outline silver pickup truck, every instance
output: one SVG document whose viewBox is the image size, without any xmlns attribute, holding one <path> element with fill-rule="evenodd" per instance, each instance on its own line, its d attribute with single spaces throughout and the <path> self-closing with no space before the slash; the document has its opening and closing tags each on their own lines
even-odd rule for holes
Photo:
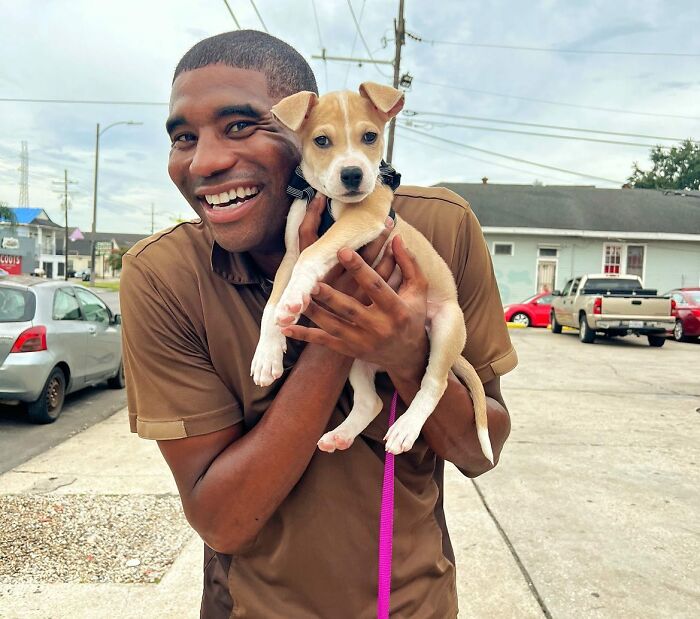
<svg viewBox="0 0 700 619">
<path fill-rule="evenodd" d="M 646 335 L 651 346 L 660 347 L 665 343 L 666 335 L 672 331 L 675 321 L 672 311 L 673 302 L 670 297 L 657 296 L 657 290 L 645 289 L 639 277 L 630 275 L 592 274 L 574 278 L 568 281 L 562 291 L 553 291 L 550 320 L 552 333 L 561 333 L 563 326 L 578 328 L 580 342 L 593 343 L 597 334 L 601 333 L 609 337 L 631 334 Z"/>
</svg>

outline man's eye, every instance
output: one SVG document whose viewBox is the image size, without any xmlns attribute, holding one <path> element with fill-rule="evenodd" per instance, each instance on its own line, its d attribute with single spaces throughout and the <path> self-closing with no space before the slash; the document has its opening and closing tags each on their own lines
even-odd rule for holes
<svg viewBox="0 0 700 619">
<path fill-rule="evenodd" d="M 194 141 L 197 138 L 191 133 L 184 133 L 176 135 L 172 138 L 172 146 L 180 145 L 184 145 L 185 143 Z"/>
<path fill-rule="evenodd" d="M 376 141 L 377 137 L 377 133 L 373 132 L 366 132 L 363 136 L 363 142 L 367 144 L 372 144 Z"/>
<path fill-rule="evenodd" d="M 237 133 L 242 131 L 251 126 L 251 123 L 247 121 L 239 121 L 229 125 L 228 130 L 227 128 L 227 133 Z"/>
<path fill-rule="evenodd" d="M 323 135 L 322 135 L 315 138 L 314 137 L 314 141 L 319 147 L 324 148 L 330 146 L 330 140 L 327 136 Z"/>
</svg>

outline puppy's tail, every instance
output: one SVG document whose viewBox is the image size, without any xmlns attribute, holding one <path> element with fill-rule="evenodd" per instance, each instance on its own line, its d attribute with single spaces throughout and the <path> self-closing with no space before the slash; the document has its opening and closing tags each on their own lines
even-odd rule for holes
<svg viewBox="0 0 700 619">
<path fill-rule="evenodd" d="M 455 374 L 466 384 L 471 396 L 474 405 L 475 421 L 478 439 L 484 455 L 493 466 L 493 453 L 488 431 L 488 423 L 486 405 L 486 399 L 483 385 L 474 368 L 460 355 L 452 367 Z"/>
</svg>

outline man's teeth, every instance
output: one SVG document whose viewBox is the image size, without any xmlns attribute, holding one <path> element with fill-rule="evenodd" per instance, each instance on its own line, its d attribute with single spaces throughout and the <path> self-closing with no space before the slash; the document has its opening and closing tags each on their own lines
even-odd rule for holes
<svg viewBox="0 0 700 619">
<path fill-rule="evenodd" d="M 208 204 L 222 208 L 225 206 L 230 206 L 230 203 L 256 195 L 259 191 L 259 187 L 250 187 L 246 188 L 240 187 L 227 192 L 223 192 L 219 194 L 206 194 L 205 198 Z"/>
</svg>

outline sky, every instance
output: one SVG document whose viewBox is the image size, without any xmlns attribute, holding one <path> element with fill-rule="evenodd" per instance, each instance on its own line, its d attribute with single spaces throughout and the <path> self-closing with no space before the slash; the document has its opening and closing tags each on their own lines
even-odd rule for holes
<svg viewBox="0 0 700 619">
<path fill-rule="evenodd" d="M 695 0 L 589 0 L 534 0 L 529 2 L 460 0 L 423 1 L 405 0 L 406 44 L 402 49 L 401 71 L 414 77 L 399 121 L 393 162 L 407 184 L 431 185 L 443 182 L 479 182 L 485 175 L 491 183 L 620 186 L 631 173 L 633 161 L 648 169 L 650 145 L 675 143 L 658 138 L 700 139 L 700 4 Z M 170 145 L 164 129 L 172 72 L 180 57 L 201 38 L 237 28 L 223 0 L 111 0 L 0 0 L 0 201 L 18 205 L 21 141 L 29 146 L 29 206 L 44 208 L 54 221 L 63 223 L 60 190 L 65 168 L 73 182 L 68 224 L 89 232 L 92 222 L 96 127 L 133 120 L 141 125 L 118 124 L 103 133 L 100 140 L 97 231 L 150 234 L 152 210 L 156 231 L 194 214 L 166 175 Z M 392 61 L 398 0 L 314 0 L 292 0 L 229 0 L 229 5 L 242 28 L 264 29 L 254 6 L 270 33 L 290 43 L 310 61 L 322 92 L 357 88 L 364 80 L 391 84 L 392 66 L 316 60 L 311 55 L 369 57 L 351 14 L 351 5 L 372 58 Z M 128 102 L 115 104 L 39 103 L 6 99 L 49 99 Z M 626 145 L 574 140 L 571 136 L 631 143 Z M 511 124 L 496 121 L 568 127 L 562 130 Z M 635 134 L 652 138 L 592 133 L 573 129 Z M 565 135 L 567 140 L 525 134 L 513 131 Z"/>
</svg>

